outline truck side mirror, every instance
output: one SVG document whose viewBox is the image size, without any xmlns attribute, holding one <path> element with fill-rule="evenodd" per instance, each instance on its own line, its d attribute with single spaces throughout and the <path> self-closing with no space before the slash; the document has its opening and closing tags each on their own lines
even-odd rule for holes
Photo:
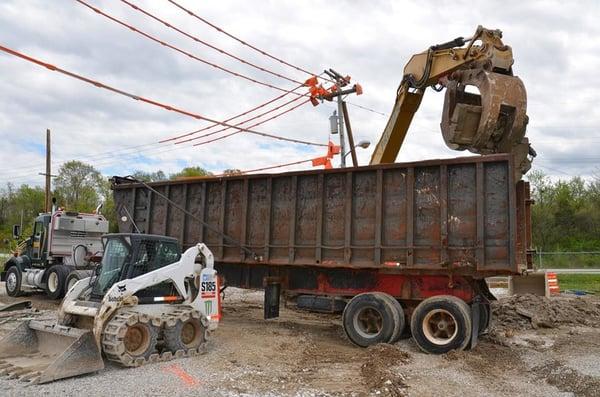
<svg viewBox="0 0 600 397">
<path fill-rule="evenodd" d="M 19 239 L 21 235 L 21 226 L 17 224 L 13 225 L 13 238 L 15 239 Z"/>
</svg>

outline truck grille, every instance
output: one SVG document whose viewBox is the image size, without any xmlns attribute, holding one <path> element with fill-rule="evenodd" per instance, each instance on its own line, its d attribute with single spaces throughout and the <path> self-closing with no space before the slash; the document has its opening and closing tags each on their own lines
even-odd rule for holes
<svg viewBox="0 0 600 397">
<path fill-rule="evenodd" d="M 85 238 L 87 235 L 85 231 L 72 231 L 69 233 L 70 237 L 75 238 Z"/>
</svg>

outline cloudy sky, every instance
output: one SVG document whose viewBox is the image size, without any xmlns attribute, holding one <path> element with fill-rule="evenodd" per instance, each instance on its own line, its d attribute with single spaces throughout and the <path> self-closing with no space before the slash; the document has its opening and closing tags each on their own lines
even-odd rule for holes
<svg viewBox="0 0 600 397">
<path fill-rule="evenodd" d="M 600 2 L 569 3 L 545 1 L 463 1 L 275 1 L 267 2 L 178 0 L 182 4 L 208 20 L 260 48 L 316 74 L 329 67 L 349 75 L 364 88 L 364 95 L 348 98 L 351 103 L 373 109 L 386 115 L 350 106 L 350 115 L 356 140 L 367 139 L 374 143 L 368 150 L 359 149 L 359 162 L 366 164 L 390 113 L 404 65 L 411 55 L 437 43 L 472 34 L 478 24 L 503 30 L 505 43 L 511 45 L 516 61 L 514 69 L 528 90 L 529 136 L 538 154 L 534 166 L 557 178 L 579 175 L 588 177 L 600 171 L 599 99 L 600 71 Z M 0 182 L 43 184 L 43 177 L 36 175 L 44 170 L 45 130 L 50 127 L 53 135 L 54 171 L 67 159 L 88 161 L 107 175 L 125 175 L 137 170 L 175 172 L 183 167 L 198 165 L 218 173 L 227 168 L 252 169 L 324 155 L 323 148 L 287 143 L 243 133 L 202 146 L 159 144 L 160 140 L 211 125 L 102 90 L 0 52 Z M 224 120 L 280 95 L 278 91 L 240 79 L 157 44 L 105 18 L 73 0 L 0 0 L 0 44 L 126 91 L 175 106 L 213 119 Z M 250 67 L 199 44 L 162 25 L 117 0 L 85 0 L 105 12 L 198 57 L 275 86 L 291 90 L 295 84 Z M 262 56 L 186 14 L 166 0 L 129 0 L 176 27 L 249 61 L 298 81 L 309 76 Z M 446 149 L 439 131 L 443 94 L 430 90 L 426 95 L 397 161 L 450 157 L 463 154 Z M 255 128 L 259 131 L 323 143 L 328 140 L 329 116 L 336 107 L 328 103 L 314 107 L 308 104 Z"/>
</svg>

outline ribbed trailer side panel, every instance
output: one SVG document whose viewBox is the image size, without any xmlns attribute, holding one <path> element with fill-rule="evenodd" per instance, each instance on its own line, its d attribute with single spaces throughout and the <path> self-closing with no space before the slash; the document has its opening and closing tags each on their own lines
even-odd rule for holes
<svg viewBox="0 0 600 397">
<path fill-rule="evenodd" d="M 214 253 L 216 262 L 234 264 L 257 264 L 253 257 L 210 228 L 225 233 L 262 257 L 261 264 L 272 266 L 314 266 L 323 268 L 384 269 L 389 272 L 444 273 L 483 275 L 516 273 L 526 262 L 530 230 L 528 223 L 529 212 L 528 187 L 524 182 L 515 183 L 511 157 L 504 155 L 495 155 L 345 169 L 319 170 L 263 175 L 248 175 L 151 183 L 153 188 L 195 216 L 187 215 L 142 185 L 115 180 L 114 194 L 120 217 L 119 227 L 122 232 L 138 231 L 178 237 L 185 247 L 203 240 Z M 194 216 L 212 227 L 204 227 Z"/>
</svg>

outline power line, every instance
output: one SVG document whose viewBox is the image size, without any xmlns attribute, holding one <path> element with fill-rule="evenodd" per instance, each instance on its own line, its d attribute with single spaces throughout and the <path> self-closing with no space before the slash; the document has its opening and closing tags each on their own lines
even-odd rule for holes
<svg viewBox="0 0 600 397">
<path fill-rule="evenodd" d="M 235 124 L 235 126 L 239 126 L 244 124 L 280 109 L 285 106 L 298 100 L 302 97 L 297 97 L 285 103 L 274 108 L 252 117 Z M 211 136 L 216 134 L 230 129 L 228 126 L 223 128 L 215 131 L 191 138 L 176 142 L 174 144 L 180 144 Z M 305 100 L 297 106 L 295 106 L 272 117 L 251 126 L 248 128 L 252 128 L 259 125 L 285 114 L 309 102 L 310 99 Z"/>
<path fill-rule="evenodd" d="M 312 76 L 316 76 L 317 74 L 285 61 L 267 52 L 252 45 L 228 32 L 214 24 L 196 14 L 190 10 L 182 6 L 176 2 L 172 0 L 167 0 L 181 10 L 205 24 L 233 39 L 245 46 L 246 46 L 261 54 L 289 67 Z M 333 81 L 328 79 L 326 80 Z"/>
<path fill-rule="evenodd" d="M 248 114 L 266 106 L 286 96 L 290 93 L 304 86 L 303 84 L 302 84 L 285 93 L 282 94 L 268 101 L 258 105 L 244 112 L 222 121 L 226 123 L 233 120 Z M 159 141 L 159 143 L 163 143 L 175 140 L 196 134 L 197 133 L 207 130 L 219 125 L 218 123 L 214 123 L 210 125 L 197 130 L 186 133 Z"/>
<path fill-rule="evenodd" d="M 0 45 L 0 50 L 9 54 L 46 68 L 52 71 L 56 71 L 60 73 L 98 87 L 129 98 L 171 111 L 196 119 L 202 120 L 243 131 L 253 134 L 274 139 L 307 145 L 325 147 L 328 145 L 319 143 L 284 137 L 278 135 L 255 131 L 245 128 L 234 126 L 230 124 L 219 121 L 170 105 L 146 98 L 127 92 L 72 72 L 66 70 L 32 57 Z"/>
<path fill-rule="evenodd" d="M 252 125 L 248 128 L 252 128 L 259 125 L 278 117 L 291 111 L 301 106 L 302 106 L 310 101 L 310 99 L 307 99 L 299 104 L 287 109 L 284 111 L 271 117 L 260 122 Z M 194 146 L 200 146 L 206 144 L 226 138 L 238 134 L 243 131 L 236 131 L 231 133 L 206 141 L 194 144 Z"/>
<path fill-rule="evenodd" d="M 196 42 L 212 49 L 220 53 L 261 71 L 297 84 L 302 84 L 302 82 L 265 68 L 243 59 L 226 51 L 200 39 L 193 35 L 180 29 L 168 22 L 156 16 L 140 7 L 133 4 L 126 0 L 120 0 L 125 4 L 160 23 L 173 30 Z"/>
<path fill-rule="evenodd" d="M 251 77 L 231 70 L 201 58 L 191 53 L 181 49 L 173 45 L 159 39 L 137 28 L 103 12 L 99 9 L 89 4 L 82 0 L 73 0 L 79 3 L 110 20 L 127 28 L 132 31 L 137 33 L 161 45 L 171 49 L 197 61 L 223 71 L 234 76 L 250 81 L 257 84 L 287 93 L 289 90 L 273 85 L 269 83 L 257 80 Z M 295 95 L 304 96 L 309 96 L 306 94 L 294 93 Z"/>
</svg>

